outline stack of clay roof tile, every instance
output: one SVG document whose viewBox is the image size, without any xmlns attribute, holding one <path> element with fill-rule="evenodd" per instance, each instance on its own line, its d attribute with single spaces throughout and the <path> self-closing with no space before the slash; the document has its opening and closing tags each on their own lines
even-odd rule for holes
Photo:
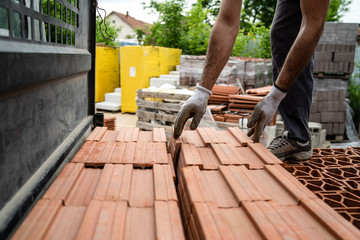
<svg viewBox="0 0 360 240">
<path fill-rule="evenodd" d="M 309 189 L 330 206 L 338 212 L 355 226 L 360 229 L 360 155 L 359 148 L 352 148 L 350 147 L 346 149 L 341 148 L 333 149 L 314 149 L 314 154 L 311 159 L 294 164 L 290 162 L 283 166 Z"/>
<path fill-rule="evenodd" d="M 212 89 L 212 94 L 209 99 L 208 102 L 210 104 L 218 105 L 222 104 L 226 104 L 229 103 L 229 95 L 233 95 L 240 94 L 241 92 L 241 90 L 236 86 L 229 86 L 215 85 Z"/>
<path fill-rule="evenodd" d="M 178 191 L 183 223 L 188 239 L 298 239 L 302 238 L 313 239 L 360 239 L 360 231 L 320 199 L 283 168 L 282 163 L 263 146 L 253 142 L 238 128 L 229 128 L 225 131 L 218 131 L 212 128 L 199 128 L 194 131 L 184 131 L 181 137 L 177 139 L 169 139 L 169 149 L 173 157 L 178 183 Z"/>
<path fill-rule="evenodd" d="M 263 97 L 267 95 L 270 91 L 272 87 L 273 86 L 264 86 L 266 87 L 254 88 L 246 90 L 246 94 L 248 94 L 254 96 L 263 96 Z"/>
<path fill-rule="evenodd" d="M 185 239 L 174 181 L 174 172 L 171 164 L 171 156 L 167 153 L 166 139 L 164 129 L 155 129 L 151 132 L 143 132 L 136 128 L 124 128 L 119 131 L 110 131 L 105 127 L 98 127 L 91 134 L 71 162 L 67 163 L 45 194 L 36 204 L 15 233 L 12 239 L 153 239 Z"/>
<path fill-rule="evenodd" d="M 108 130 L 115 130 L 115 124 L 116 118 L 114 117 L 105 117 L 104 120 L 104 126 L 108 128 Z"/>
</svg>

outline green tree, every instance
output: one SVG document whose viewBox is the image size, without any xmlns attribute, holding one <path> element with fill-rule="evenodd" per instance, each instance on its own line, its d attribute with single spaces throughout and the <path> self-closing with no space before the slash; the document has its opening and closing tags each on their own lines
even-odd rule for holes
<svg viewBox="0 0 360 240">
<path fill-rule="evenodd" d="M 201 2 L 202 7 L 209 10 L 209 13 L 212 18 L 216 18 L 218 16 L 220 9 L 221 4 L 221 0 L 202 0 L 197 2 Z M 197 3 L 193 4 L 195 5 L 199 4 Z"/>
<path fill-rule="evenodd" d="M 207 50 L 211 27 L 207 21 L 207 17 L 210 11 L 209 9 L 204 9 L 201 0 L 197 2 L 199 3 L 193 5 L 191 10 L 186 14 L 184 21 L 184 33 L 182 41 L 184 45 L 182 50 L 185 54 L 194 55 L 205 55 Z"/>
<path fill-rule="evenodd" d="M 328 12 L 327 14 L 326 21 L 335 22 L 337 22 L 341 20 L 345 13 L 349 11 L 349 5 L 351 4 L 352 0 L 331 0 L 329 6 Z"/>
<path fill-rule="evenodd" d="M 360 73 L 355 73 L 357 74 L 352 74 L 352 75 L 349 82 L 349 88 L 348 90 L 350 105 L 353 111 L 353 120 L 356 127 L 356 129 L 360 129 Z M 360 61 L 356 62 L 355 63 L 356 67 L 360 69 Z"/>
<path fill-rule="evenodd" d="M 271 26 L 273 18 L 275 13 L 276 5 L 276 0 L 263 1 L 261 0 L 244 0 L 242 8 L 242 12 L 240 22 L 240 27 L 246 31 L 250 31 L 250 30 L 253 25 L 262 26 L 268 28 Z"/>
<path fill-rule="evenodd" d="M 183 9 L 185 4 L 185 0 L 171 0 L 163 2 L 159 2 L 152 0 L 149 5 L 143 8 L 148 8 L 155 12 L 159 13 L 159 19 L 150 28 L 151 33 L 145 37 L 144 41 L 144 45 L 154 45 L 166 47 L 181 48 L 183 47 L 182 38 L 184 31 L 183 24 L 184 20 Z"/>
<path fill-rule="evenodd" d="M 109 46 L 116 46 L 119 44 L 118 43 L 114 41 L 118 36 L 121 31 L 121 28 L 115 28 L 115 27 L 108 24 L 109 23 L 105 21 L 105 23 L 98 15 L 96 18 L 96 43 L 104 43 Z M 106 23 L 106 27 L 105 29 L 105 25 Z M 100 32 L 100 28 L 101 26 L 101 30 Z"/>
</svg>

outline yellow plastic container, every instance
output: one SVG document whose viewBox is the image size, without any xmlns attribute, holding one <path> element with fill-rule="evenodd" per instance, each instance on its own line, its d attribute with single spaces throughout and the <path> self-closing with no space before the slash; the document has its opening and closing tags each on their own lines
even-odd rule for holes
<svg viewBox="0 0 360 240">
<path fill-rule="evenodd" d="M 95 102 L 99 102 L 104 101 L 105 93 L 113 92 L 115 88 L 120 87 L 120 74 L 119 57 L 119 53 L 120 49 L 119 48 L 104 46 L 96 46 L 95 74 Z"/>
<path fill-rule="evenodd" d="M 157 77 L 162 74 L 168 74 L 170 70 L 180 63 L 181 49 L 173 49 L 161 47 L 145 46 L 126 46 L 120 48 L 120 69 L 122 94 L 121 95 L 121 112 L 135 113 L 137 109 L 136 100 L 136 91 L 142 88 L 146 88 L 150 86 L 150 77 Z M 173 57 L 179 58 L 175 60 L 171 59 Z"/>
</svg>

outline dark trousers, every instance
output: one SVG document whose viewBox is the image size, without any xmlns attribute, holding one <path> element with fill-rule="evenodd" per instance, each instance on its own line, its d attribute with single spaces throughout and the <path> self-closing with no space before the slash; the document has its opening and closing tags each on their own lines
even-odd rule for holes
<svg viewBox="0 0 360 240">
<path fill-rule="evenodd" d="M 278 107 L 279 112 L 284 122 L 285 130 L 289 130 L 289 138 L 305 141 L 311 140 L 311 134 L 308 125 L 312 97 L 313 81 L 313 56 L 304 70 L 298 77 L 288 91 L 288 93 Z M 283 65 L 288 53 L 298 34 L 302 19 L 300 4 L 300 0 L 278 0 L 276 10 L 271 29 L 271 43 L 273 72 L 273 81 L 275 82 Z"/>
</svg>

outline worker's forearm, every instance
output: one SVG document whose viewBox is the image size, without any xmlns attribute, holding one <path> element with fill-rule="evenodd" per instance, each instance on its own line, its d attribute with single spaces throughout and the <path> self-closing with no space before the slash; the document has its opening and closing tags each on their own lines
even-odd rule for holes
<svg viewBox="0 0 360 240">
<path fill-rule="evenodd" d="M 220 12 L 218 17 L 215 23 L 210 36 L 209 44 L 203 72 L 201 79 L 200 85 L 210 90 L 211 90 L 215 83 L 223 68 L 227 62 L 229 58 L 239 30 L 240 14 L 241 10 L 242 0 L 223 0 L 221 4 Z"/>
<path fill-rule="evenodd" d="M 301 0 L 300 2 L 302 13 L 302 22 L 299 33 L 293 45 L 288 54 L 277 80 L 276 81 L 276 85 L 280 88 L 285 90 L 289 89 L 292 84 L 308 63 L 319 40 L 323 31 L 326 16 L 329 3 L 329 0 L 319 0 L 315 1 L 309 0 Z"/>
<path fill-rule="evenodd" d="M 210 36 L 209 44 L 204 68 L 203 73 L 201 79 L 200 85 L 210 90 L 211 90 L 215 83 L 223 68 L 227 62 L 229 58 L 238 33 L 239 27 L 237 24 L 235 27 L 228 26 L 221 22 L 217 22 L 214 26 Z"/>
<path fill-rule="evenodd" d="M 311 31 L 305 27 L 301 27 L 299 34 L 288 54 L 283 67 L 276 81 L 276 85 L 280 88 L 285 90 L 289 89 L 292 84 L 298 76 L 301 73 L 308 63 L 311 57 L 319 39 L 321 35 L 322 31 L 322 27 L 317 29 L 311 29 Z"/>
</svg>

